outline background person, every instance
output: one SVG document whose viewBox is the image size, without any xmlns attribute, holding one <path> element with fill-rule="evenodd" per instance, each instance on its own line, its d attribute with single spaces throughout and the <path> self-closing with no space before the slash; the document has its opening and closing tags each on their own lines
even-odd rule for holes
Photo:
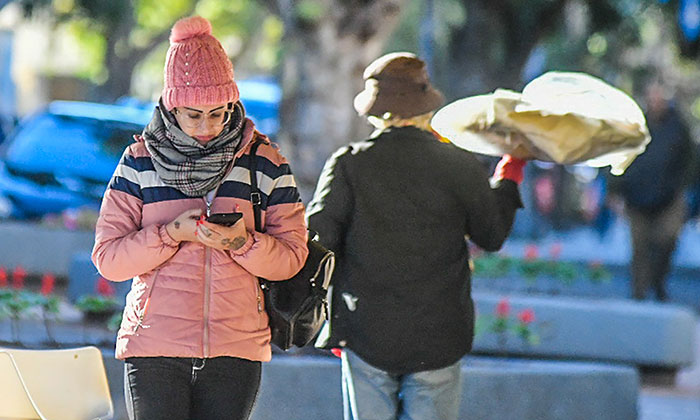
<svg viewBox="0 0 700 420">
<path fill-rule="evenodd" d="M 323 337 L 321 346 L 342 348 L 342 371 L 345 419 L 420 419 L 445 420 L 457 418 L 460 398 L 460 359 L 472 348 L 474 312 L 470 289 L 469 255 L 465 235 L 482 248 L 491 251 L 499 249 L 510 232 L 516 210 L 522 206 L 517 185 L 521 181 L 524 161 L 505 155 L 497 167 L 492 186 L 481 163 L 470 153 L 439 141 L 431 131 L 430 120 L 434 112 L 443 102 L 443 95 L 431 86 L 423 61 L 408 53 L 394 53 L 378 58 L 364 70 L 365 90 L 357 95 L 354 105 L 360 115 L 366 115 L 377 130 L 369 139 L 341 148 L 327 161 L 308 211 L 310 228 L 318 232 L 324 245 L 336 252 L 337 258 L 331 310 L 330 337 Z"/>
<path fill-rule="evenodd" d="M 104 196 L 97 225 L 92 259 L 102 275 L 113 281 L 133 280 L 116 343 L 116 357 L 125 360 L 125 391 L 129 418 L 143 420 L 248 419 L 260 384 L 261 362 L 271 360 L 270 332 L 257 276 L 272 280 L 288 279 L 300 269 L 307 255 L 304 210 L 286 160 L 245 116 L 233 74 L 233 67 L 219 42 L 211 34 L 211 24 L 200 16 L 179 20 L 172 29 L 165 67 L 165 85 L 153 118 L 136 142 L 126 149 Z M 266 233 L 255 232 L 250 194 L 249 151 L 256 138 L 264 141 L 257 151 L 259 186 L 263 193 L 262 218 Z M 233 212 L 237 208 L 244 217 L 229 228 L 199 220 L 203 214 Z"/>
<path fill-rule="evenodd" d="M 664 301 L 668 299 L 665 282 L 670 269 L 672 256 L 681 230 L 687 218 L 687 205 L 683 194 L 689 180 L 690 170 L 694 152 L 688 129 L 679 112 L 672 103 L 669 89 L 657 81 L 647 86 L 645 93 L 645 112 L 651 140 L 644 153 L 640 154 L 619 179 L 611 179 L 615 186 L 615 191 L 623 198 L 630 225 L 632 245 L 631 274 L 632 278 L 631 293 L 634 299 L 645 299 L 649 288 L 653 288 L 657 300 Z"/>
</svg>

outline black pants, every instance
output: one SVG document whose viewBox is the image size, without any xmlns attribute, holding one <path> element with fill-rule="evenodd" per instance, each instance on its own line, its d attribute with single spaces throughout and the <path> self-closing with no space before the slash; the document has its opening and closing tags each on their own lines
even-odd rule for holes
<svg viewBox="0 0 700 420">
<path fill-rule="evenodd" d="M 158 357 L 126 358 L 125 369 L 125 395 L 129 420 L 245 420 L 249 418 L 259 389 L 261 373 L 261 363 L 233 357 L 220 357 L 204 359 Z"/>
<path fill-rule="evenodd" d="M 661 301 L 667 300 L 667 293 L 665 283 L 671 267 L 672 256 L 676 248 L 678 238 L 686 220 L 686 208 L 683 195 L 679 194 L 669 206 L 654 214 L 649 214 L 632 209 L 628 209 L 631 231 L 633 252 L 632 259 L 632 295 L 634 299 L 645 299 L 649 288 L 653 287 L 657 299 Z"/>
</svg>

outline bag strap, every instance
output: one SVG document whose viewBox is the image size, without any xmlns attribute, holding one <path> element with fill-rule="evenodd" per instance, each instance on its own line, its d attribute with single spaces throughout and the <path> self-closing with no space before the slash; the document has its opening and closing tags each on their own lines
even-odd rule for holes
<svg viewBox="0 0 700 420">
<path fill-rule="evenodd" d="M 251 147 L 249 155 L 250 186 L 251 188 L 250 198 L 253 208 L 255 226 L 255 230 L 262 233 L 261 218 L 261 194 L 258 188 L 257 181 L 257 163 L 256 152 L 263 140 L 258 137 Z"/>
<path fill-rule="evenodd" d="M 261 220 L 261 194 L 257 185 L 257 160 L 256 153 L 258 148 L 263 142 L 261 138 L 257 138 L 251 147 L 249 155 L 250 187 L 251 185 L 250 201 L 252 202 L 255 224 L 255 230 L 262 233 Z M 324 290 L 328 288 L 335 265 L 335 257 L 333 251 L 328 251 L 322 260 L 319 266 L 319 270 L 313 278 L 317 278 L 322 266 L 324 270 L 324 281 L 322 285 Z M 265 282 L 262 278 L 258 280 L 262 288 L 266 288 Z M 317 232 L 309 231 L 309 235 L 315 237 Z"/>
<path fill-rule="evenodd" d="M 261 194 L 257 185 L 257 162 L 256 153 L 258 148 L 262 142 L 262 138 L 256 137 L 255 141 L 252 145 L 249 154 L 249 161 L 250 183 L 251 190 L 250 195 L 250 199 L 253 208 L 255 229 L 255 230 L 262 233 L 261 218 Z M 258 278 L 259 284 L 264 291 L 267 287 L 265 282 L 262 278 Z"/>
</svg>

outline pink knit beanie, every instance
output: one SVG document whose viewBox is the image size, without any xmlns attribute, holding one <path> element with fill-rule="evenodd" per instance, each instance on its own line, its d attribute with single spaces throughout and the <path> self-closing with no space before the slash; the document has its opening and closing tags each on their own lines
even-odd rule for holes
<svg viewBox="0 0 700 420">
<path fill-rule="evenodd" d="M 237 102 L 239 98 L 239 92 L 235 82 L 232 64 L 218 40 L 211 35 L 212 29 L 210 22 L 199 16 L 194 16 L 177 21 L 171 30 L 170 41 L 164 71 L 164 87 L 162 93 L 162 100 L 165 107 L 169 110 L 179 106 L 210 105 Z"/>
</svg>

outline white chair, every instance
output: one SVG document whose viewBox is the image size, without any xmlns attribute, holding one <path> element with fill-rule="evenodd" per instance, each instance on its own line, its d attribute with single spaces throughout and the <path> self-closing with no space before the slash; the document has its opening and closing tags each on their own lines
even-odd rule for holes
<svg viewBox="0 0 700 420">
<path fill-rule="evenodd" d="M 0 420 L 104 420 L 113 418 L 113 408 L 101 352 L 94 346 L 72 349 L 46 350 L 25 350 L 0 348 Z"/>
</svg>

